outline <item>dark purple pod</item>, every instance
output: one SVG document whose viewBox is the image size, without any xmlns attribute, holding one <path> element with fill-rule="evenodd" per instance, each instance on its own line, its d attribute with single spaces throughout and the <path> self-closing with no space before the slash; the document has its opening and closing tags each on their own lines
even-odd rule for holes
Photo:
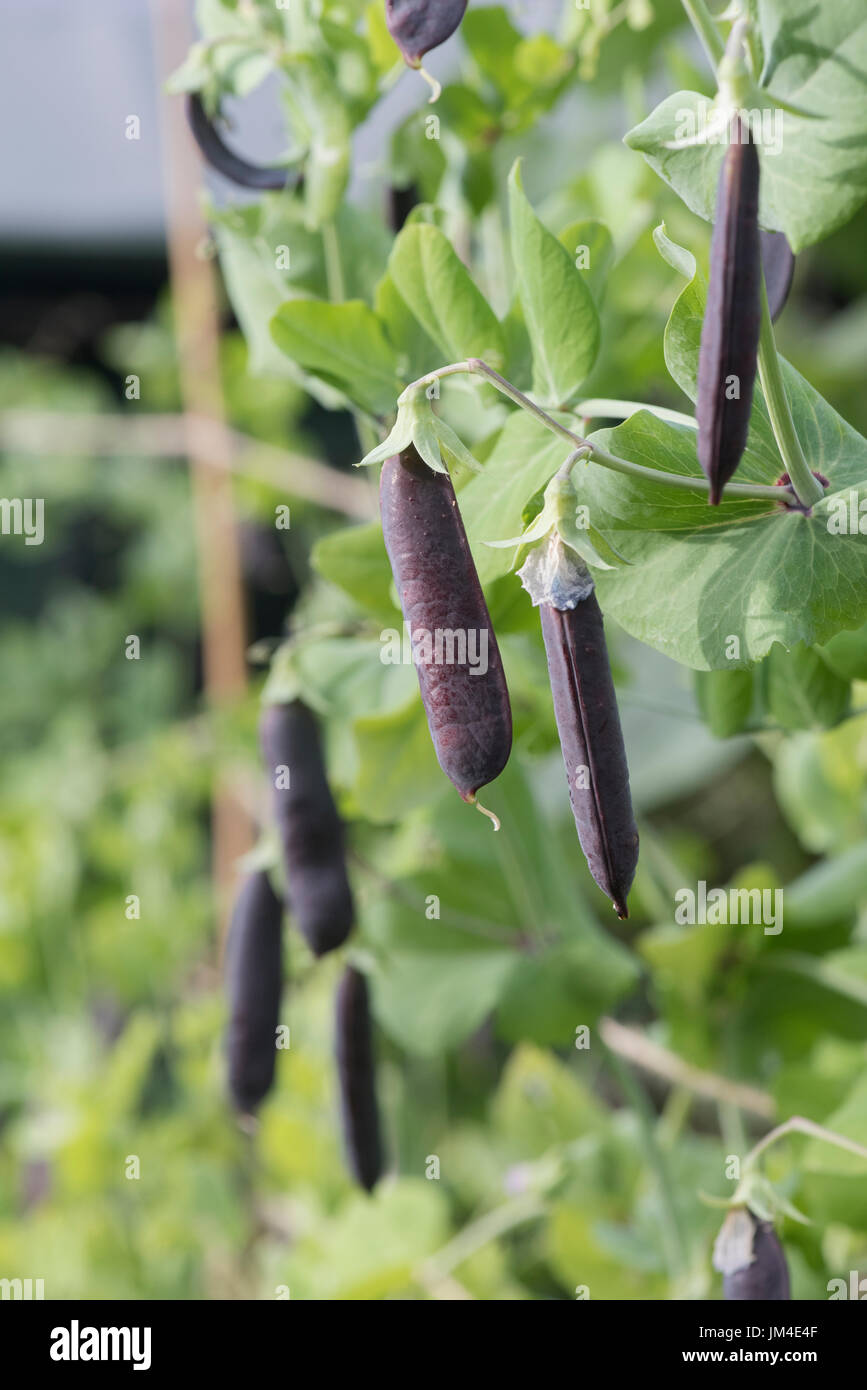
<svg viewBox="0 0 867 1390">
<path fill-rule="evenodd" d="M 720 502 L 723 488 L 735 472 L 746 447 L 757 364 L 761 317 L 761 256 L 758 219 L 759 179 L 759 157 L 748 128 L 737 117 L 732 124 L 732 141 L 724 158 L 718 186 L 716 216 L 711 247 L 710 278 L 699 353 L 697 403 L 699 462 L 710 484 L 709 502 L 714 506 Z"/>
<path fill-rule="evenodd" d="M 258 190 L 280 190 L 299 183 L 299 174 L 295 171 L 277 167 L 257 166 L 234 153 L 225 143 L 206 111 L 199 93 L 189 93 L 187 100 L 187 116 L 189 125 L 200 152 L 211 167 L 238 186 Z"/>
<path fill-rule="evenodd" d="M 771 319 L 775 322 L 781 313 L 787 301 L 793 280 L 795 267 L 795 257 L 784 233 L 761 231 L 760 237 L 762 265 L 765 281 Z"/>
<path fill-rule="evenodd" d="M 723 1286 L 725 1300 L 785 1301 L 790 1299 L 790 1284 L 787 1264 L 781 1243 L 771 1222 L 759 1220 L 753 1213 L 748 1212 L 754 1228 L 752 1260 L 736 1270 L 725 1275 Z"/>
<path fill-rule="evenodd" d="M 497 777 L 510 757 L 512 733 L 511 709 L 501 658 L 449 475 L 431 471 L 412 446 L 384 463 L 379 486 L 384 539 L 404 617 L 410 633 L 423 702 L 438 762 L 465 801 L 474 801 L 477 790 Z"/>
<path fill-rule="evenodd" d="M 367 983 L 364 976 L 351 966 L 345 970 L 338 987 L 336 1002 L 336 1051 L 344 1141 L 349 1166 L 358 1183 L 368 1191 L 373 1189 L 382 1172 L 382 1155 L 375 1081 L 375 1065 Z"/>
<path fill-rule="evenodd" d="M 226 947 L 225 969 L 229 1002 L 229 1020 L 227 1032 L 228 1082 L 232 1100 L 239 1111 L 248 1115 L 256 1110 L 272 1086 L 276 1060 L 276 1040 L 282 984 L 282 905 L 272 889 L 267 873 L 259 870 L 248 877 L 242 886 L 235 904 Z"/>
<path fill-rule="evenodd" d="M 317 723 L 311 711 L 300 700 L 266 707 L 260 723 L 260 739 L 264 762 L 272 784 L 274 813 L 283 856 L 290 909 L 311 950 L 318 956 L 343 945 L 354 923 L 354 912 L 344 853 L 344 831 L 327 780 Z"/>
<path fill-rule="evenodd" d="M 419 67 L 424 54 L 445 42 L 459 27 L 467 7 L 467 0 L 386 0 L 386 21 L 389 32 L 400 50 L 406 62 L 413 67 Z"/>
<path fill-rule="evenodd" d="M 594 592 L 566 611 L 544 603 L 539 606 L 556 720 L 579 840 L 594 880 L 612 901 L 620 918 L 628 917 L 627 896 L 633 880 L 638 858 L 638 837 L 631 801 L 627 762 L 616 697 L 607 651 L 602 615 Z"/>
</svg>

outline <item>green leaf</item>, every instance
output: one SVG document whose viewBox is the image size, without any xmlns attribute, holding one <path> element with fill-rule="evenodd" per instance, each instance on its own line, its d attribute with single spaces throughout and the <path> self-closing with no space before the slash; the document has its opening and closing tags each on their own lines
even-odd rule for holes
<svg viewBox="0 0 867 1390">
<path fill-rule="evenodd" d="M 381 1185 L 374 1195 L 354 1193 L 334 1214 L 320 1215 L 300 1236 L 287 1255 L 285 1275 L 295 1298 L 297 1294 L 314 1300 L 375 1301 L 397 1298 L 415 1288 L 415 1273 L 421 1262 L 445 1244 L 449 1234 L 449 1213 L 445 1194 L 437 1183 L 403 1177 Z"/>
<path fill-rule="evenodd" d="M 374 297 L 374 307 L 383 324 L 389 339 L 396 351 L 399 375 L 407 383 L 425 376 L 443 364 L 443 354 L 427 334 L 400 294 L 390 274 L 386 273 L 377 285 Z"/>
<path fill-rule="evenodd" d="M 867 1225 L 867 1184 L 865 1180 L 867 1161 L 857 1155 L 818 1139 L 810 1138 L 802 1158 L 804 1200 L 809 1201 L 811 1213 L 824 1222 L 838 1222 L 847 1227 L 864 1229 Z M 867 1148 L 867 1079 L 862 1077 L 853 1087 L 843 1103 L 822 1121 L 825 1127 Z"/>
<path fill-rule="evenodd" d="M 820 649 L 823 658 L 830 668 L 845 680 L 867 680 L 867 625 L 853 631 L 841 631 Z"/>
<path fill-rule="evenodd" d="M 297 378 L 328 409 L 340 408 L 346 398 L 307 375 L 279 351 L 270 333 L 270 318 L 289 297 L 328 297 L 321 236 L 304 227 L 302 206 L 294 195 L 285 194 L 266 194 L 258 203 L 249 206 L 209 207 L 207 215 L 217 242 L 226 289 L 249 348 L 249 369 L 252 373 Z M 364 298 L 385 266 L 390 243 L 379 219 L 346 204 L 340 211 L 336 225 L 338 241 L 343 249 L 342 266 L 347 298 Z"/>
<path fill-rule="evenodd" d="M 539 956 L 526 955 L 510 976 L 497 1008 L 496 1023 L 498 1035 L 511 1042 L 529 1041 L 562 1048 L 574 1045 L 576 1027 L 594 1024 L 599 1015 L 634 987 L 639 973 L 636 961 L 624 947 L 600 930 L 562 946 L 547 949 Z"/>
<path fill-rule="evenodd" d="M 555 1144 L 573 1142 L 576 1137 L 599 1133 L 604 1121 L 604 1107 L 565 1062 L 531 1044 L 524 1044 L 515 1049 L 505 1066 L 492 1107 L 492 1116 L 495 1124 L 521 1153 L 530 1158 L 542 1155 Z"/>
<path fill-rule="evenodd" d="M 867 67 L 867 26 L 860 0 L 842 0 L 832 5 L 815 4 L 813 0 L 764 0 L 760 8 L 762 41 L 767 59 L 761 81 L 772 106 L 775 97 L 822 117 L 814 120 L 780 113 L 781 128 L 773 126 L 774 110 L 763 111 L 770 137 L 761 150 L 760 220 L 764 228 L 785 232 L 794 252 L 821 240 L 849 220 L 867 197 L 867 163 L 864 146 L 864 72 Z M 724 145 L 710 144 L 679 150 L 666 149 L 665 145 L 683 133 L 691 116 L 694 129 L 707 100 L 694 91 L 680 91 L 666 98 L 649 117 L 626 135 L 626 143 L 643 154 L 653 169 L 671 185 L 691 210 L 712 221 Z"/>
<path fill-rule="evenodd" d="M 804 928 L 822 928 L 831 923 L 853 917 L 867 898 L 867 843 L 859 843 L 850 849 L 817 864 L 785 887 L 785 921 L 787 927 Z"/>
<path fill-rule="evenodd" d="M 391 576 L 380 523 L 373 523 L 336 530 L 318 540 L 311 554 L 311 564 L 325 579 L 341 588 L 365 609 L 393 625 L 399 613 L 391 596 Z"/>
<path fill-rule="evenodd" d="M 757 500 L 726 501 L 711 513 L 701 494 L 692 495 L 607 471 L 592 462 L 583 466 L 594 522 L 630 563 L 630 567 L 598 575 L 600 603 L 633 635 L 696 670 L 718 669 L 761 660 L 776 642 L 787 649 L 826 642 L 839 630 L 862 624 L 867 616 L 867 550 L 860 536 L 830 532 L 836 497 L 867 496 L 867 445 L 794 370 L 784 363 L 784 373 L 798 431 L 812 465 L 832 481 L 829 492 L 809 517 Z M 642 410 L 616 429 L 597 433 L 590 438 L 621 457 L 671 472 L 699 476 L 695 431 L 659 420 Z M 761 407 L 737 479 L 772 484 L 781 465 L 763 445 L 765 418 Z"/>
<path fill-rule="evenodd" d="M 611 234 L 605 224 L 595 219 L 582 219 L 570 224 L 560 232 L 558 239 L 570 255 L 579 272 L 583 277 L 597 305 L 601 307 L 603 301 L 609 273 L 614 260 L 614 246 Z"/>
<path fill-rule="evenodd" d="M 697 671 L 695 675 L 695 687 L 699 708 L 703 718 L 714 736 L 721 739 L 729 738 L 742 731 L 749 721 L 753 700 L 753 673 L 749 670 L 721 670 Z"/>
<path fill-rule="evenodd" d="M 849 705 L 850 683 L 833 672 L 816 650 L 800 645 L 788 652 L 775 644 L 759 671 L 764 700 L 771 716 L 783 729 L 792 730 L 832 727 L 844 717 Z"/>
<path fill-rule="evenodd" d="M 599 347 L 600 329 L 598 313 L 590 290 L 564 246 L 548 231 L 537 217 L 522 189 L 520 167 L 516 162 L 509 179 L 511 242 L 520 299 L 533 351 L 533 391 L 543 404 L 562 407 L 577 399 L 581 385 L 595 362 Z"/>
<path fill-rule="evenodd" d="M 522 410 L 511 414 L 486 462 L 483 473 L 473 478 L 461 489 L 460 500 L 461 511 L 481 581 L 485 585 L 512 571 L 512 555 L 507 551 L 490 547 L 486 542 L 517 536 L 524 530 L 523 509 L 532 496 L 546 487 L 550 479 L 568 455 L 568 446 Z"/>
<path fill-rule="evenodd" d="M 417 1055 L 432 1057 L 462 1042 L 481 1025 L 494 1006 L 517 960 L 516 952 L 483 949 L 454 952 L 391 952 L 378 962 L 376 973 L 376 1012 L 381 1025 L 406 1050 Z"/>
<path fill-rule="evenodd" d="M 676 270 L 688 280 L 692 280 L 695 276 L 697 267 L 694 255 L 668 237 L 664 222 L 654 229 L 653 236 L 654 242 L 663 257 L 672 268 Z"/>
<path fill-rule="evenodd" d="M 806 847 L 815 853 L 838 852 L 848 846 L 862 842 L 867 834 L 867 812 L 863 792 L 867 770 L 867 717 L 850 718 L 835 729 L 819 734 L 796 734 L 786 739 L 778 749 L 775 761 L 775 793 L 781 809 Z"/>
<path fill-rule="evenodd" d="M 396 355 L 375 312 L 359 300 L 333 304 L 319 301 L 293 300 L 282 305 L 271 321 L 271 332 L 278 347 L 301 367 L 337 387 L 363 409 L 375 415 L 386 415 L 393 410 L 403 386 L 397 374 Z"/>
<path fill-rule="evenodd" d="M 478 356 L 494 367 L 503 366 L 505 354 L 502 332 L 498 320 L 443 233 L 435 226 L 418 223 L 405 227 L 397 237 L 389 262 L 389 273 L 400 294 L 430 339 L 440 348 L 446 362 Z"/>
<path fill-rule="evenodd" d="M 418 691 L 397 711 L 357 718 L 353 722 L 360 766 L 354 786 L 354 792 L 361 813 L 370 820 L 379 823 L 394 822 L 443 791 L 444 776 L 437 761 Z"/>
</svg>

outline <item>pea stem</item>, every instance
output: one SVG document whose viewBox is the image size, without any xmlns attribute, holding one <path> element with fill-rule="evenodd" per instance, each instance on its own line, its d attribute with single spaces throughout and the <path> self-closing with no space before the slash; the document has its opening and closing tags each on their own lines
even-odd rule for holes
<svg viewBox="0 0 867 1390">
<path fill-rule="evenodd" d="M 744 1168 L 752 1167 L 763 1152 L 780 1139 L 792 1133 L 801 1133 L 828 1143 L 867 1160 L 867 1148 L 846 1137 L 817 1124 L 801 1116 L 795 1116 L 771 1130 L 757 1143 L 744 1160 Z"/>
<path fill-rule="evenodd" d="M 333 221 L 328 221 L 322 227 L 321 235 L 326 278 L 329 300 L 333 303 L 342 303 L 345 299 L 345 281 L 340 243 L 336 226 Z M 361 449 L 365 454 L 375 447 L 377 440 L 375 428 L 357 408 L 351 411 Z"/>
<path fill-rule="evenodd" d="M 682 0 L 684 10 L 703 47 L 714 73 L 724 52 L 725 45 L 716 23 L 706 5 L 704 0 Z"/>
<path fill-rule="evenodd" d="M 604 1039 L 599 1038 L 603 1055 L 620 1082 L 638 1119 L 648 1164 L 655 1175 L 661 1209 L 665 1218 L 661 1223 L 661 1232 L 670 1279 L 675 1283 L 686 1266 L 687 1258 L 685 1235 L 679 1207 L 676 1198 L 675 1187 L 666 1157 L 659 1144 L 655 1118 L 644 1090 L 620 1057 L 609 1048 Z"/>
<path fill-rule="evenodd" d="M 414 391 L 424 389 L 436 380 L 463 373 L 482 376 L 501 393 L 539 421 L 545 427 L 569 442 L 575 450 L 589 450 L 594 462 L 617 472 L 684 491 L 706 494 L 709 487 L 704 477 L 674 474 L 644 466 L 611 454 L 592 441 L 581 437 L 546 411 L 480 359 L 469 359 L 464 362 L 449 364 L 419 379 L 406 388 L 399 399 L 401 403 Z M 786 487 L 741 483 L 728 483 L 726 490 L 727 496 L 779 502 L 796 499 L 793 490 Z"/>
<path fill-rule="evenodd" d="M 824 489 L 811 471 L 798 437 L 785 388 L 769 308 L 765 283 L 762 275 L 761 304 L 761 322 L 758 363 L 760 380 L 776 441 L 794 492 L 802 506 L 809 508 L 824 497 Z M 726 490 L 733 490 L 731 483 Z"/>
</svg>

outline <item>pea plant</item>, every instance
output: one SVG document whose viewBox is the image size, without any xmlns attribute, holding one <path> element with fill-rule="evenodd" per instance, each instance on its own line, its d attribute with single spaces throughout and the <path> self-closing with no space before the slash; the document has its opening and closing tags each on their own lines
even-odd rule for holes
<svg viewBox="0 0 867 1390">
<path fill-rule="evenodd" d="M 569 1122 L 519 1156 L 503 1227 L 548 1218 L 564 1279 L 591 1296 L 713 1296 L 713 1262 L 728 1298 L 788 1299 L 791 1275 L 777 1226 L 794 1253 L 796 1286 L 816 1297 L 824 1228 L 848 1212 L 855 1230 L 838 1260 L 864 1253 L 867 1103 L 863 1080 L 867 968 L 855 921 L 867 875 L 862 808 L 838 846 L 816 833 L 807 846 L 832 855 L 783 887 L 772 864 L 749 865 L 729 889 L 706 889 L 715 866 L 678 858 L 631 790 L 615 682 L 629 694 L 624 669 L 650 649 L 688 672 L 698 715 L 718 740 L 749 734 L 790 792 L 824 737 L 859 729 L 858 682 L 867 679 L 867 442 L 778 351 L 776 336 L 800 255 L 850 222 L 864 202 L 866 37 L 860 1 L 738 0 L 715 17 L 703 0 L 564 3 L 556 27 L 526 32 L 532 6 L 467 4 L 465 0 L 199 0 L 200 39 L 174 80 L 206 160 L 259 197 L 208 209 L 228 296 L 247 340 L 250 371 L 300 383 L 315 409 L 350 423 L 364 475 L 380 470 L 378 521 L 333 529 L 314 546 L 311 581 L 265 679 L 262 740 L 279 846 L 266 834 L 232 926 L 230 1050 L 232 1093 L 244 1113 L 259 1106 L 272 1082 L 281 895 L 314 956 L 349 953 L 336 1004 L 337 1062 L 350 1167 L 368 1190 L 396 1165 L 374 1089 L 371 1009 L 387 1046 L 425 1059 L 453 1054 L 485 1028 L 527 1062 L 533 1048 L 578 1049 L 587 1124 Z M 269 77 L 286 117 L 286 156 L 268 168 L 239 153 L 225 129 L 226 99 L 245 97 Z M 593 1236 L 571 1212 L 569 1192 L 603 1161 L 606 1141 L 618 1149 L 624 1189 L 607 1204 L 607 1259 L 630 1269 L 607 1284 Z M 853 1050 L 832 1066 L 833 1085 L 792 1114 L 791 1068 L 806 1065 L 828 1032 Z M 583 133 L 589 102 L 619 94 L 638 120 L 598 156 Z M 642 1179 L 616 1138 L 600 1139 L 605 1084 L 624 1094 L 646 1166 Z M 696 1094 L 717 1102 L 723 1139 L 700 1145 L 689 1124 Z M 626 1059 L 673 1086 L 659 1116 Z M 694 82 L 650 107 L 646 86 L 671 72 Z M 562 779 L 549 764 L 559 742 L 578 839 L 564 824 Z M 352 148 L 377 132 L 375 167 L 358 168 Z"/>
</svg>

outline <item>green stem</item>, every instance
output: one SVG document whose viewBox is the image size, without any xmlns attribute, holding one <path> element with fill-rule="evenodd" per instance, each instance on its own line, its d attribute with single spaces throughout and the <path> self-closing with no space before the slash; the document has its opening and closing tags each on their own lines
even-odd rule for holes
<svg viewBox="0 0 867 1390">
<path fill-rule="evenodd" d="M 518 1226 L 541 1217 L 545 1215 L 545 1206 L 538 1195 L 531 1193 L 516 1198 L 495 1208 L 467 1226 L 443 1248 L 425 1261 L 422 1267 L 423 1282 L 435 1281 L 444 1278 L 480 1249 Z"/>
<path fill-rule="evenodd" d="M 762 300 L 759 351 L 759 376 L 776 441 L 794 492 L 802 506 L 811 507 L 825 496 L 823 486 L 813 475 L 800 444 L 783 380 L 768 303 L 764 277 L 762 277 Z"/>
<path fill-rule="evenodd" d="M 322 228 L 322 237 L 327 286 L 329 297 L 332 303 L 341 303 L 345 298 L 345 287 L 339 241 L 334 222 L 326 222 Z"/>
<path fill-rule="evenodd" d="M 641 465 L 609 453 L 593 442 L 578 435 L 543 409 L 480 359 L 470 359 L 464 362 L 447 365 L 410 384 L 398 399 L 402 403 L 413 391 L 422 390 L 436 380 L 463 373 L 468 373 L 482 376 L 504 395 L 528 413 L 534 416 L 541 424 L 567 441 L 576 450 L 590 449 L 594 462 L 615 471 L 644 480 L 695 493 L 706 493 L 708 485 L 705 478 L 673 474 Z M 794 497 L 792 491 L 784 487 L 729 482 L 726 489 L 727 496 L 782 502 Z"/>
<path fill-rule="evenodd" d="M 743 1166 L 744 1170 L 754 1165 L 759 1156 L 778 1140 L 792 1133 L 801 1133 L 828 1143 L 867 1160 L 867 1149 L 849 1138 L 838 1134 L 803 1117 L 795 1116 L 773 1129 L 758 1142 L 746 1157 Z"/>
<path fill-rule="evenodd" d="M 648 1164 L 655 1174 L 664 1218 L 660 1223 L 662 1236 L 666 1249 L 666 1259 L 672 1282 L 676 1282 L 685 1270 L 687 1261 L 686 1244 L 680 1212 L 676 1202 L 674 1186 L 667 1161 L 658 1141 L 654 1116 L 644 1091 L 635 1079 L 630 1069 L 607 1045 L 600 1036 L 598 1040 L 606 1060 L 617 1075 L 636 1114 L 641 1128 L 645 1154 Z"/>
<path fill-rule="evenodd" d="M 639 411 L 644 410 L 665 421 L 697 429 L 697 422 L 694 417 L 675 410 L 648 403 L 620 400 L 608 398 L 593 398 L 579 403 L 575 408 L 575 414 L 583 419 L 604 418 L 626 418 Z"/>
<path fill-rule="evenodd" d="M 322 240 L 328 296 L 331 303 L 341 303 L 345 298 L 345 281 L 338 235 L 334 222 L 326 222 L 322 228 Z M 358 409 L 352 409 L 352 414 L 361 451 L 364 456 L 373 449 L 378 441 L 376 428 Z"/>
<path fill-rule="evenodd" d="M 701 42 L 714 73 L 724 52 L 725 45 L 716 23 L 703 0 L 682 0 L 684 10 Z"/>
</svg>

